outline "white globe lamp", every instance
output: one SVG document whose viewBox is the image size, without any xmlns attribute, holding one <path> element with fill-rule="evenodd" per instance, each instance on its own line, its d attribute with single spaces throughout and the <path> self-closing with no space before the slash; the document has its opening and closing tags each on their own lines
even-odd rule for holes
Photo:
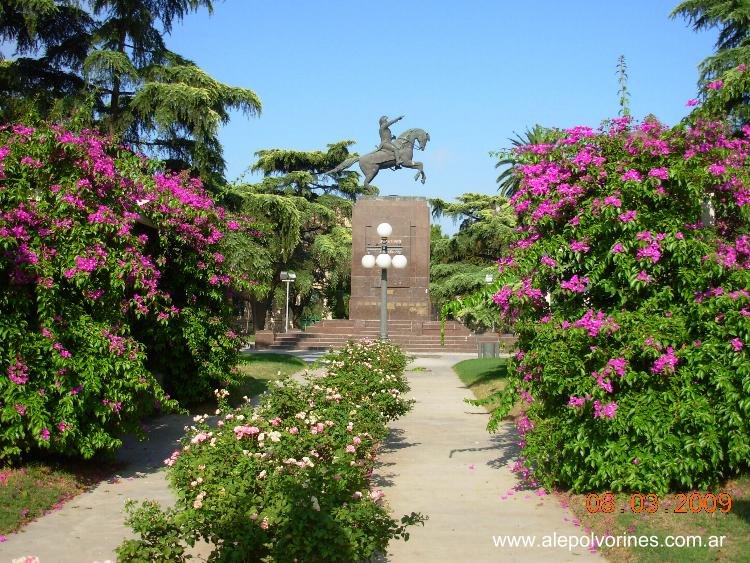
<svg viewBox="0 0 750 563">
<path fill-rule="evenodd" d="M 382 223 L 377 226 L 377 233 L 381 238 L 385 238 L 389 237 L 392 233 L 392 226 L 388 223 Z"/>
<path fill-rule="evenodd" d="M 388 269 L 391 265 L 392 260 L 389 254 L 382 253 L 377 256 L 375 262 L 379 268 Z"/>
<path fill-rule="evenodd" d="M 400 254 L 393 256 L 391 261 L 394 268 L 399 269 L 404 269 L 407 265 L 407 258 L 403 255 Z"/>
<path fill-rule="evenodd" d="M 374 267 L 376 263 L 376 258 L 375 256 L 370 254 L 365 254 L 362 258 L 361 262 L 363 267 L 369 269 Z"/>
</svg>

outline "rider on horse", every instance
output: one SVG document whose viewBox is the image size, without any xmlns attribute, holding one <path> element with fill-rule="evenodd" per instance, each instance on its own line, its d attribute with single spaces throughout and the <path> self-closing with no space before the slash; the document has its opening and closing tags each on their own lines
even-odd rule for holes
<svg viewBox="0 0 750 563">
<path fill-rule="evenodd" d="M 398 149 L 392 141 L 396 138 L 391 132 L 390 127 L 392 125 L 403 118 L 405 116 L 401 116 L 389 121 L 387 116 L 382 116 L 379 121 L 379 133 L 381 141 L 378 150 L 382 149 L 393 153 L 395 158 L 395 167 L 400 168 L 402 161 Z"/>
</svg>

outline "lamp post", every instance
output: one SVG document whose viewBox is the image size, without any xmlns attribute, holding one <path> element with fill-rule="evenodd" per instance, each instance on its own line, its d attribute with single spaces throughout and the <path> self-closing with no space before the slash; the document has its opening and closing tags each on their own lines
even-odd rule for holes
<svg viewBox="0 0 750 563">
<path fill-rule="evenodd" d="M 367 247 L 368 253 L 363 256 L 361 262 L 363 267 L 370 269 L 376 265 L 381 268 L 381 293 L 380 316 L 380 340 L 388 340 L 387 317 L 387 271 L 392 266 L 398 269 L 402 269 L 406 267 L 407 263 L 407 258 L 402 254 L 395 254 L 392 258 L 388 250 L 400 252 L 404 249 L 400 246 L 388 245 L 388 238 L 392 233 L 392 226 L 388 223 L 382 223 L 377 226 L 377 234 L 381 237 L 380 245 Z M 379 251 L 379 255 L 375 256 L 370 252 L 376 252 Z"/>
<path fill-rule="evenodd" d="M 492 284 L 494 280 L 494 278 L 492 274 L 486 274 L 485 279 L 485 283 L 488 285 Z M 492 331 L 494 334 L 495 330 L 495 322 L 493 318 L 492 323 Z"/>
<path fill-rule="evenodd" d="M 292 283 L 296 280 L 296 276 L 295 272 L 291 271 L 282 271 L 280 274 L 280 278 L 282 282 L 286 283 L 286 300 L 285 319 L 284 332 L 286 333 L 288 329 L 289 301 L 290 285 Z"/>
</svg>

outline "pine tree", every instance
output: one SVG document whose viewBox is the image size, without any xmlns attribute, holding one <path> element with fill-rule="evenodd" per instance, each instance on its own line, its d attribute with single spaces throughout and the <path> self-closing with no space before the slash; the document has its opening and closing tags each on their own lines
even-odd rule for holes
<svg viewBox="0 0 750 563">
<path fill-rule="evenodd" d="M 694 31 L 698 31 L 717 28 L 719 33 L 715 46 L 715 53 L 702 61 L 699 66 L 699 89 L 704 98 L 714 97 L 710 84 L 715 88 L 717 79 L 725 78 L 729 72 L 729 82 L 735 83 L 735 88 L 727 87 L 718 98 L 724 114 L 740 126 L 750 122 L 750 94 L 745 87 L 744 81 L 733 75 L 736 68 L 745 69 L 750 67 L 750 0 L 688 0 L 678 5 L 671 13 L 671 17 L 682 17 L 688 20 Z"/>
<path fill-rule="evenodd" d="M 252 299 L 254 321 L 256 329 L 264 328 L 267 314 L 272 311 L 274 301 L 280 302 L 282 289 L 278 276 L 282 270 L 293 270 L 297 275 L 293 288 L 294 298 L 290 304 L 291 314 L 295 318 L 321 310 L 325 300 L 328 310 L 338 317 L 345 316 L 350 286 L 351 248 L 351 220 L 353 205 L 360 196 L 377 194 L 377 188 L 361 186 L 358 173 L 350 171 L 340 176 L 335 183 L 329 183 L 330 177 L 321 175 L 348 157 L 350 140 L 328 145 L 327 151 L 301 151 L 282 149 L 261 150 L 255 155 L 259 158 L 250 170 L 264 174 L 263 180 L 255 184 L 242 183 L 232 187 L 232 195 L 240 199 L 239 206 L 245 213 L 274 225 L 274 236 L 264 238 L 270 262 L 262 278 L 269 290 L 264 297 Z"/>
<path fill-rule="evenodd" d="M 11 102 L 2 110 L 5 120 L 16 119 L 31 111 L 42 117 L 59 117 L 72 107 L 91 99 L 90 119 L 99 127 L 143 151 L 162 158 L 170 169 L 191 171 L 200 174 L 209 189 L 217 191 L 222 183 L 225 165 L 218 137 L 219 126 L 228 122 L 230 110 L 239 110 L 252 116 L 261 111 L 261 102 L 252 90 L 225 85 L 214 79 L 192 62 L 166 49 L 163 35 L 171 33 L 173 26 L 191 12 L 202 8 L 213 9 L 212 0 L 88 0 L 86 10 L 71 0 L 2 0 L 3 11 L 0 23 L 0 38 L 15 44 L 17 55 L 37 55 L 3 62 L 0 72 L 0 88 Z"/>
</svg>

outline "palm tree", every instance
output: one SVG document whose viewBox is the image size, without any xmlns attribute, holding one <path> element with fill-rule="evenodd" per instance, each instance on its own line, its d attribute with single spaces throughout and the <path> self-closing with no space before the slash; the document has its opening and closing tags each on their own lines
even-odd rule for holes
<svg viewBox="0 0 750 563">
<path fill-rule="evenodd" d="M 527 129 L 523 134 L 515 133 L 515 138 L 508 139 L 513 146 L 509 149 L 503 149 L 490 155 L 499 159 L 495 166 L 497 169 L 506 166 L 497 179 L 499 195 L 510 197 L 515 194 L 520 186 L 520 179 L 514 168 L 523 162 L 522 156 L 516 150 L 528 145 L 553 144 L 559 135 L 557 130 L 535 124 L 531 129 Z"/>
</svg>

